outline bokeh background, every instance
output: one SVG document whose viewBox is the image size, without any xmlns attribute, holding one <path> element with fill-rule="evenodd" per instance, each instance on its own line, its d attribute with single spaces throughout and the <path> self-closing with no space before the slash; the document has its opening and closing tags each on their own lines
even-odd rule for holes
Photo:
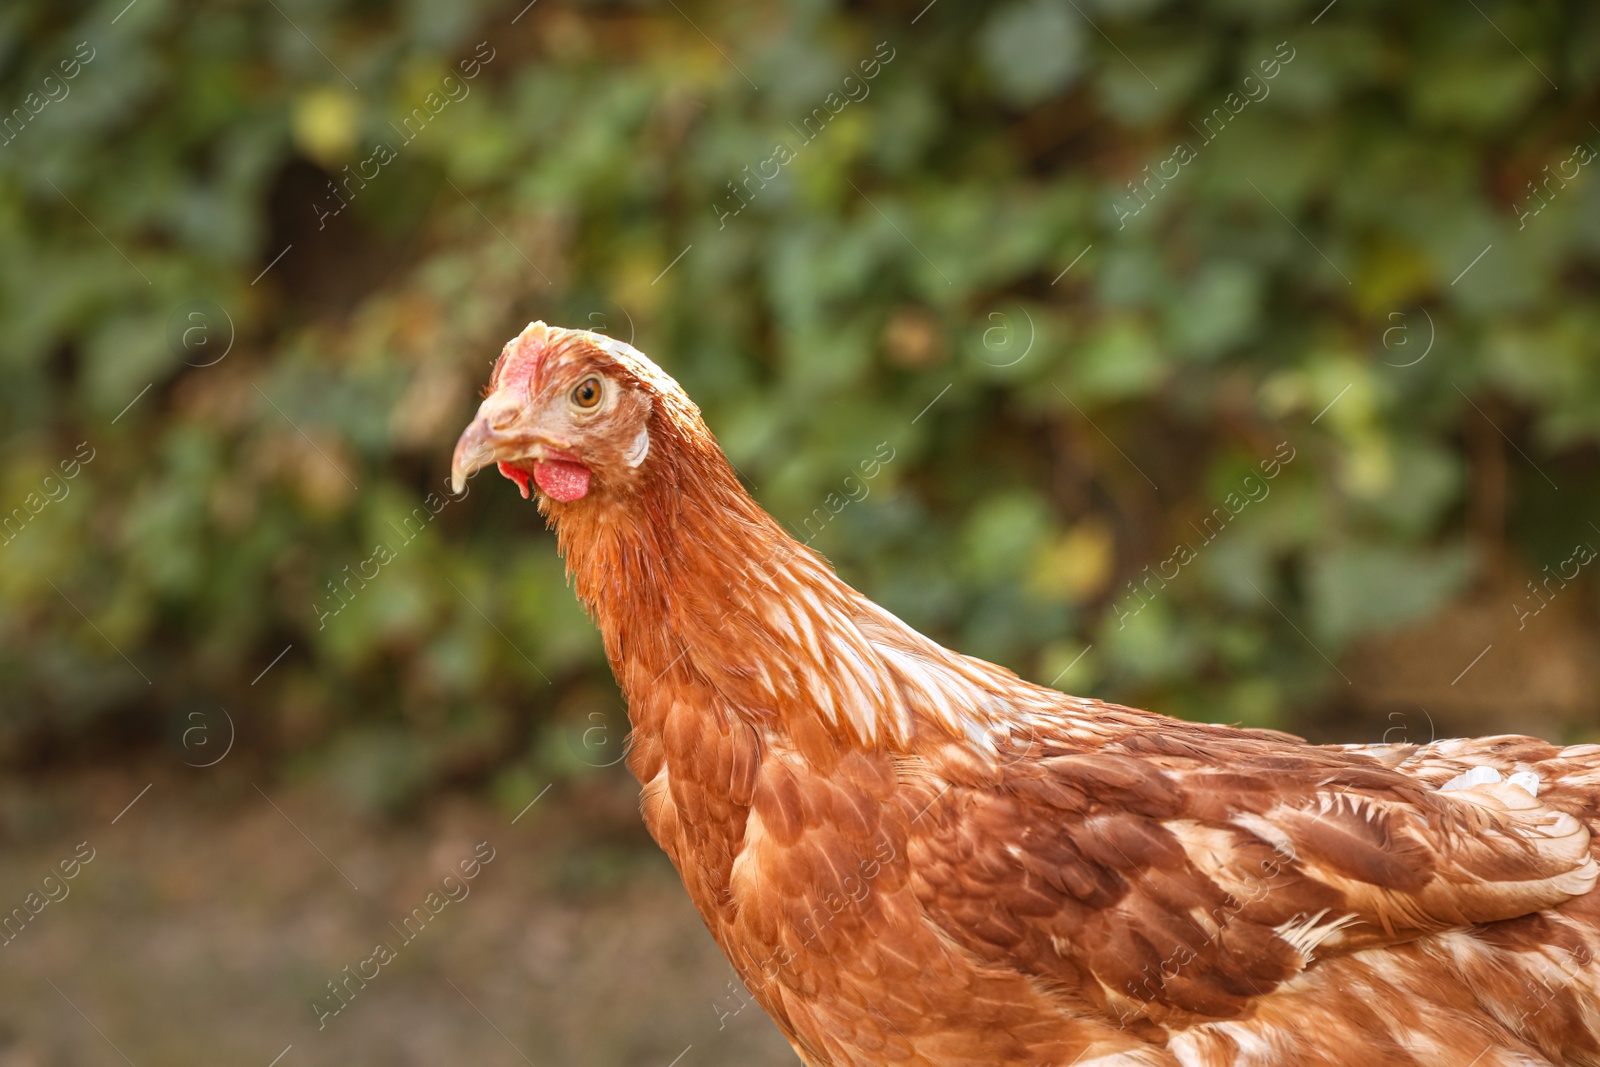
<svg viewBox="0 0 1600 1067">
<path fill-rule="evenodd" d="M 451 450 L 502 343 L 535 317 L 631 339 L 685 384 L 759 501 L 868 593 L 929 634 L 1049 685 L 1190 717 L 1285 729 L 1327 742 L 1515 731 L 1574 741 L 1600 738 L 1595 548 L 1599 548 L 1600 8 L 1571 0 L 1140 2 L 1092 0 L 579 3 L 29 0 L 0 9 L 0 913 L 26 912 L 0 935 L 0 1064 L 779 1064 L 794 1058 L 736 984 L 638 820 L 621 755 L 627 713 L 535 510 L 490 472 L 458 500 L 444 494 Z M 320 1030 L 314 1003 L 485 840 L 496 858 Z"/>
</svg>

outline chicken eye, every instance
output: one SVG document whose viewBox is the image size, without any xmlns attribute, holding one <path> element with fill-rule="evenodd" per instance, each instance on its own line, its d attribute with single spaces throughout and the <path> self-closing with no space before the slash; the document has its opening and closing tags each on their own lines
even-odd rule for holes
<svg viewBox="0 0 1600 1067">
<path fill-rule="evenodd" d="M 571 400 L 578 407 L 582 409 L 592 409 L 599 404 L 602 394 L 602 386 L 599 377 L 591 377 L 586 379 L 574 388 L 571 394 Z"/>
</svg>

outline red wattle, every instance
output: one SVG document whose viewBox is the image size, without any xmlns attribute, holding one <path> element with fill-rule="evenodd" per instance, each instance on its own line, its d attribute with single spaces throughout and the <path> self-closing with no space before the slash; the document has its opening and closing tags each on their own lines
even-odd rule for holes
<svg viewBox="0 0 1600 1067">
<path fill-rule="evenodd" d="M 530 495 L 529 482 L 530 475 L 518 468 L 509 465 L 503 462 L 498 462 L 496 466 L 502 475 L 517 484 L 523 498 L 528 499 Z"/>
<path fill-rule="evenodd" d="M 534 480 L 545 494 L 556 501 L 568 502 L 583 498 L 588 492 L 591 475 L 589 469 L 579 463 L 556 460 L 540 461 L 534 465 Z"/>
</svg>

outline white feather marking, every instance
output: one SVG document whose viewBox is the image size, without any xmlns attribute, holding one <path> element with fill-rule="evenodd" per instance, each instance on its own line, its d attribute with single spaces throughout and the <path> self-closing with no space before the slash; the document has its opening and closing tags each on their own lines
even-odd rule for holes
<svg viewBox="0 0 1600 1067">
<path fill-rule="evenodd" d="M 988 731 L 983 724 L 969 717 L 961 719 L 961 724 L 965 731 L 966 736 L 973 747 L 991 759 L 997 757 L 998 753 Z"/>
<path fill-rule="evenodd" d="M 768 602 L 764 614 L 767 622 L 777 630 L 780 634 L 793 640 L 798 638 L 789 613 L 781 600 Z"/>
<path fill-rule="evenodd" d="M 766 663 L 762 659 L 758 658 L 754 661 L 756 669 L 759 673 L 759 681 L 766 692 L 776 698 L 777 691 Z"/>
<path fill-rule="evenodd" d="M 1324 921 L 1328 915 L 1328 908 L 1313 914 L 1301 914 L 1273 928 L 1280 938 L 1289 944 L 1309 963 L 1313 957 L 1316 948 L 1356 920 L 1356 915 L 1350 914 Z"/>
<path fill-rule="evenodd" d="M 805 651 L 820 658 L 821 649 L 813 622 L 813 608 L 817 618 L 828 618 L 812 590 L 804 589 L 798 593 L 807 603 L 796 607 L 792 614 L 798 625 Z"/>
<path fill-rule="evenodd" d="M 1219 934 L 1222 927 L 1217 921 L 1216 916 L 1203 907 L 1196 907 L 1188 910 L 1189 917 L 1198 927 L 1204 931 L 1208 939 L 1215 939 Z"/>
<path fill-rule="evenodd" d="M 1468 789 L 1478 785 L 1500 783 L 1503 779 L 1499 771 L 1493 768 L 1484 766 L 1476 766 L 1458 775 L 1440 787 L 1440 791 L 1451 791 Z"/>
<path fill-rule="evenodd" d="M 768 835 L 757 811 L 753 807 L 747 815 L 743 843 L 730 869 L 729 876 L 730 887 L 752 893 L 760 892 L 761 886 L 762 860 Z"/>
<path fill-rule="evenodd" d="M 1540 777 L 1532 772 L 1528 771 L 1520 771 L 1510 775 L 1506 780 L 1510 784 L 1516 785 L 1528 792 L 1530 796 L 1537 797 L 1541 783 Z"/>
<path fill-rule="evenodd" d="M 826 677 L 819 676 L 816 672 L 807 669 L 805 682 L 808 690 L 830 724 L 838 725 L 839 721 L 837 705 L 832 689 Z"/>
<path fill-rule="evenodd" d="M 852 721 L 856 723 L 860 734 L 868 740 L 875 740 L 877 720 L 881 717 L 879 704 L 870 693 L 874 672 L 863 654 L 845 634 L 833 634 L 830 643 L 838 669 L 833 676 L 837 679 L 841 699 Z"/>
<path fill-rule="evenodd" d="M 630 468 L 636 468 L 641 465 L 649 454 L 650 446 L 650 438 L 647 426 L 642 426 L 624 457 L 625 461 Z"/>
<path fill-rule="evenodd" d="M 1057 694 L 1031 699 L 1030 688 L 1002 669 L 954 653 L 906 627 L 890 613 L 841 585 L 821 559 L 798 551 L 771 568 L 761 569 L 762 584 L 752 593 L 753 612 L 788 653 L 773 661 L 773 674 L 762 673 L 761 683 L 776 697 L 787 691 L 803 691 L 825 723 L 843 725 L 869 744 L 884 739 L 902 743 L 910 740 L 918 717 L 932 721 L 973 756 L 990 763 L 999 760 L 999 747 L 1016 731 L 1031 739 L 1039 728 L 1061 736 L 1073 735 Z"/>
<path fill-rule="evenodd" d="M 1239 813 L 1233 819 L 1234 824 L 1249 831 L 1268 843 L 1282 856 L 1292 862 L 1297 856 L 1293 841 L 1285 832 L 1266 818 L 1250 813 Z"/>
</svg>

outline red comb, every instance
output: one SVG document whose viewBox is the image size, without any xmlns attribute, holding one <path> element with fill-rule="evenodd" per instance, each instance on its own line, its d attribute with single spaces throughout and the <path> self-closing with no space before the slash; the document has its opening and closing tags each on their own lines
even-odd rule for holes
<svg viewBox="0 0 1600 1067">
<path fill-rule="evenodd" d="M 546 354 L 549 337 L 549 328 L 541 321 L 532 322 L 515 338 L 508 342 L 503 351 L 495 381 L 496 388 L 514 387 L 525 393 L 530 392 L 532 383 Z"/>
</svg>

